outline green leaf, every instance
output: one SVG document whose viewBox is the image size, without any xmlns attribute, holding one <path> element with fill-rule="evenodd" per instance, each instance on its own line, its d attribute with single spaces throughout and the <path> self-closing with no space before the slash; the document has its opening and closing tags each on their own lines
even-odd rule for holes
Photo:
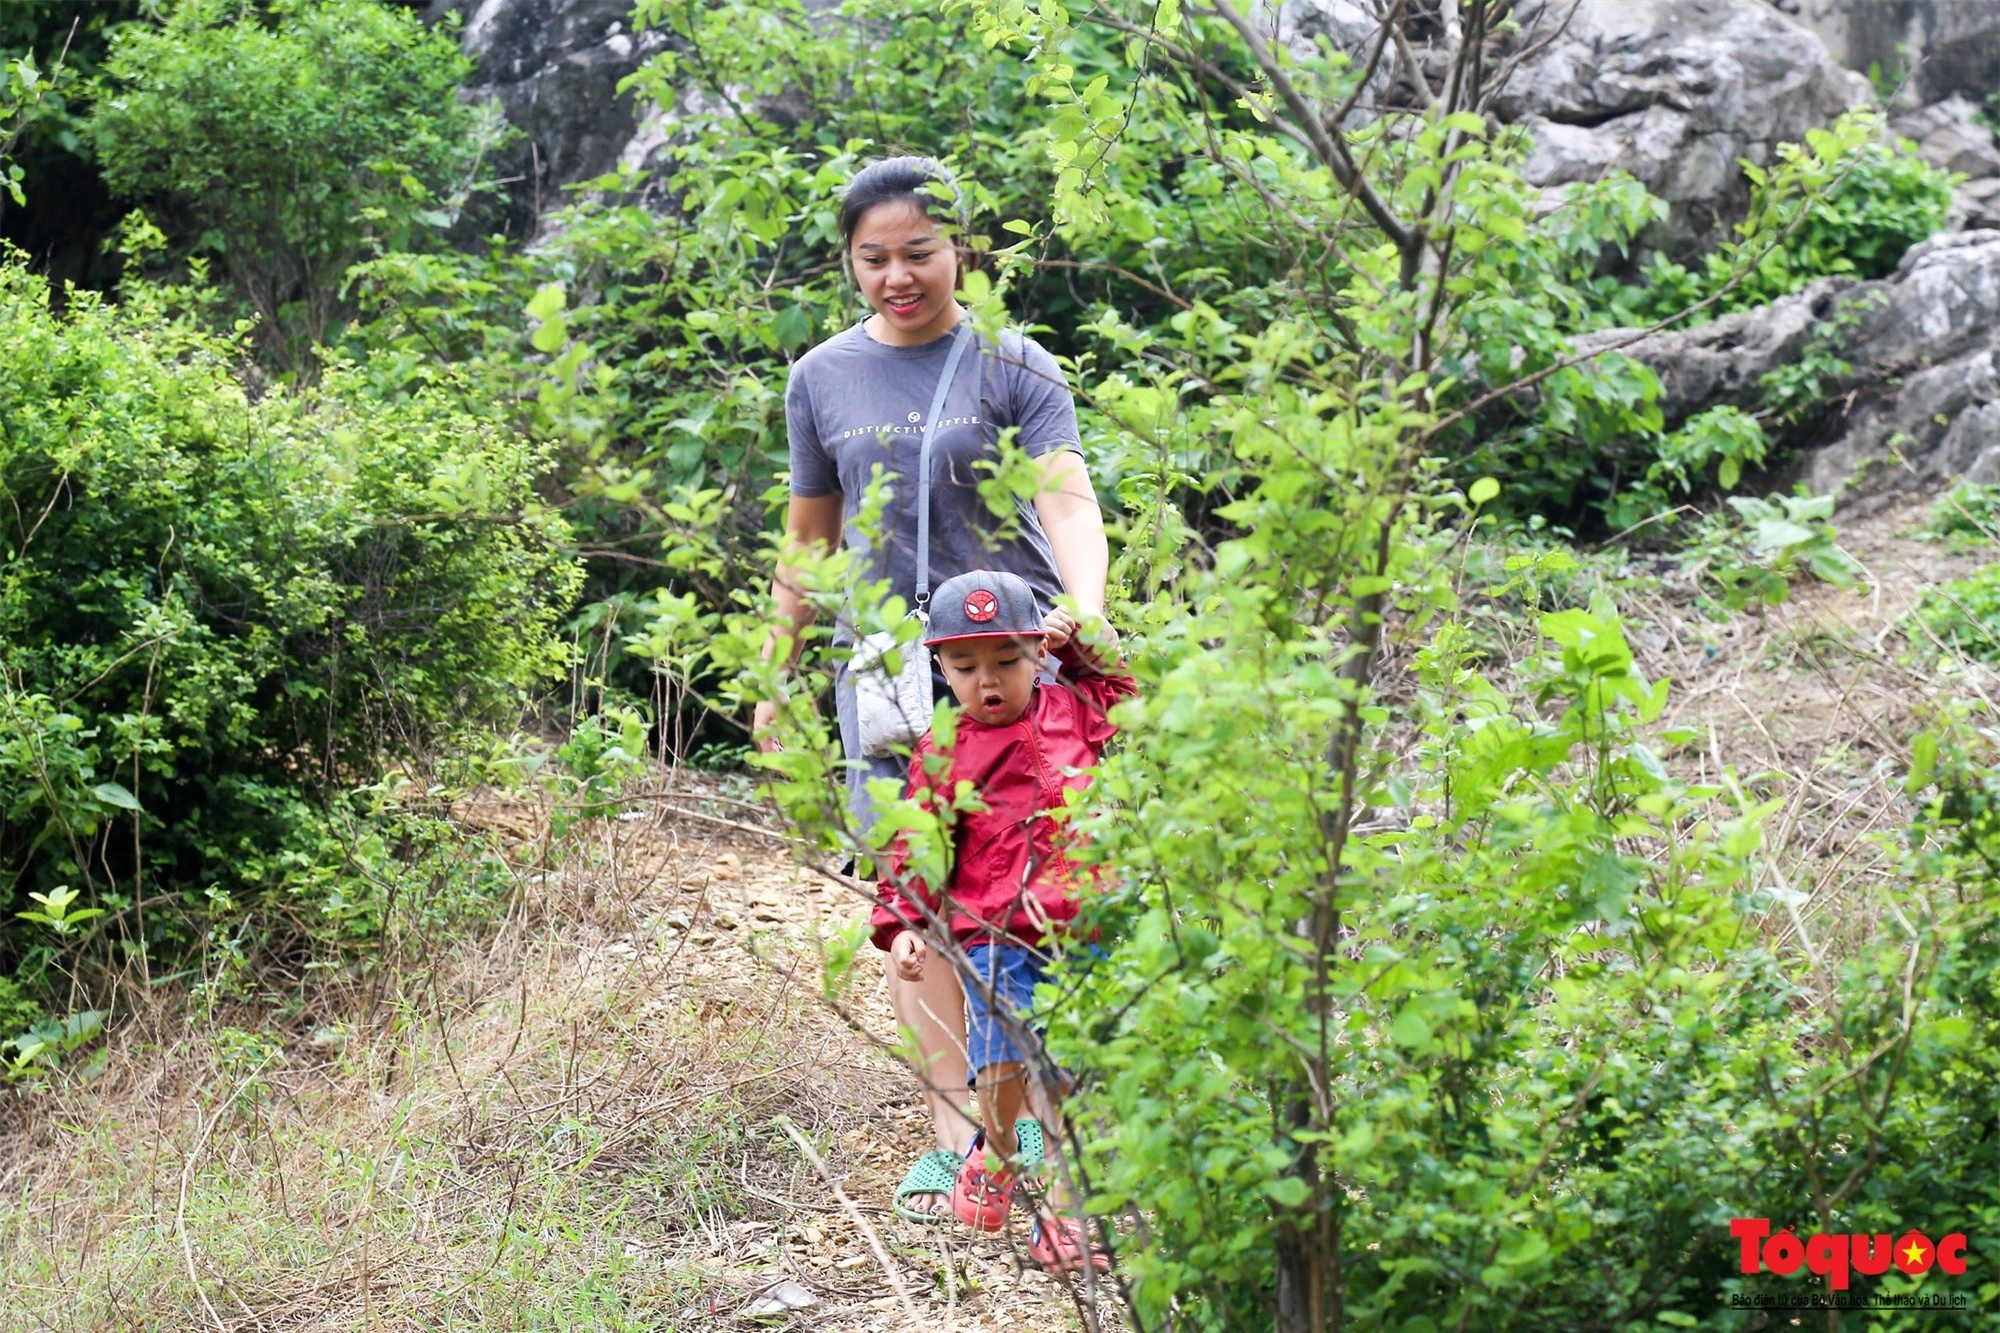
<svg viewBox="0 0 2000 1333">
<path fill-rule="evenodd" d="M 1815 530 L 1802 524 L 1784 519 L 1760 519 L 1753 528 L 1753 549 L 1763 553 L 1811 544 L 1820 536 Z"/>
<path fill-rule="evenodd" d="M 811 322 L 806 312 L 801 306 L 793 305 L 780 312 L 774 323 L 774 330 L 781 346 L 789 350 L 802 346 L 811 336 Z"/>
<path fill-rule="evenodd" d="M 137 812 L 141 810 L 141 806 L 135 795 L 122 785 L 115 782 L 105 782 L 92 787 L 92 794 L 105 804 L 129 811 Z"/>
<path fill-rule="evenodd" d="M 1274 1202 L 1283 1208 L 1294 1209 L 1302 1207 L 1310 1196 L 1310 1189 L 1303 1180 L 1295 1176 L 1283 1176 L 1264 1182 L 1263 1192 Z"/>
<path fill-rule="evenodd" d="M 1913 797 L 1931 783 L 1934 774 L 1938 748 L 1938 739 L 1933 731 L 1924 731 L 1915 736 L 1911 743 L 1910 767 L 1903 784 L 1903 790 L 1906 795 Z"/>
<path fill-rule="evenodd" d="M 552 354 L 561 349 L 567 339 L 568 332 L 565 320 L 559 317 L 552 317 L 535 329 L 530 340 L 535 349 L 541 352 Z"/>
<path fill-rule="evenodd" d="M 1482 506 L 1497 498 L 1501 492 L 1501 485 L 1495 478 L 1488 476 L 1475 480 L 1468 491 L 1468 498 L 1473 505 Z"/>
<path fill-rule="evenodd" d="M 526 314 L 539 321 L 548 321 L 565 309 L 566 295 L 562 285 L 555 283 L 548 283 L 540 287 L 526 305 Z"/>
<path fill-rule="evenodd" d="M 1430 1042 L 1432 1035 L 1431 1025 L 1413 1005 L 1405 1005 L 1390 1027 L 1390 1038 L 1399 1046 L 1414 1049 L 1423 1047 Z"/>
<path fill-rule="evenodd" d="M 1508 1239 L 1500 1248 L 1497 1259 L 1500 1264 L 1511 1267 L 1520 1267 L 1537 1262 L 1550 1252 L 1549 1244 L 1540 1232 L 1531 1230 L 1518 1233 Z"/>
</svg>

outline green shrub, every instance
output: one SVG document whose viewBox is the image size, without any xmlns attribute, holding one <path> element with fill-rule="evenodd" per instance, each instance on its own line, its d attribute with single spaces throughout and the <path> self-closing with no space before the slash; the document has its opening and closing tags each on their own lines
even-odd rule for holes
<svg viewBox="0 0 2000 1333">
<path fill-rule="evenodd" d="M 563 522 L 533 496 L 545 453 L 471 409 L 442 381 L 390 404 L 363 391 L 364 370 L 334 363 L 316 390 L 249 398 L 235 378 L 241 347 L 169 320 L 142 300 L 120 309 L 76 293 L 63 320 L 50 315 L 46 285 L 12 262 L 0 266 L 0 885 L 0 973 L 18 965 L 52 928 L 14 918 L 31 893 L 79 892 L 78 908 L 108 912 L 90 928 L 170 956 L 219 906 L 273 902 L 343 849 L 328 830 L 327 803 L 336 792 L 440 752 L 477 727 L 517 720 L 526 696 L 567 660 L 554 628 L 576 586 Z"/>
<path fill-rule="evenodd" d="M 2000 541 L 2000 487 L 1963 482 L 1931 506 L 1920 535 L 1945 542 L 1955 549 L 1977 549 Z"/>
<path fill-rule="evenodd" d="M 1953 581 L 1929 592 L 1910 615 L 1918 628 L 1919 642 L 1927 644 L 1933 639 L 1952 652 L 1981 661 L 2000 664 L 2000 565 L 1989 565 L 1965 579 Z"/>
<path fill-rule="evenodd" d="M 1625 289 L 1612 300 L 1622 319 L 1644 323 L 1721 293 L 1709 316 L 1760 306 L 1829 275 L 1876 279 L 1891 273 L 1907 250 L 1941 228 L 1951 204 L 1955 178 L 1923 162 L 1906 142 L 1885 142 L 1881 112 L 1855 109 L 1827 129 L 1808 131 L 1805 143 L 1779 145 L 1776 163 L 1766 167 L 1743 163 L 1751 188 L 1750 212 L 1736 228 L 1737 235 L 1701 257 L 1692 267 L 1657 255 L 1636 287 Z M 1745 275 L 1733 288 L 1728 286 L 1740 269 Z"/>
<path fill-rule="evenodd" d="M 89 123 L 90 140 L 108 185 L 159 214 L 186 251 L 212 257 L 260 322 L 259 341 L 285 369 L 302 368 L 347 310 L 340 294 L 348 266 L 377 247 L 409 250 L 426 232 L 445 227 L 473 184 L 470 175 L 498 121 L 457 97 L 471 63 L 459 54 L 450 28 L 426 28 L 411 11 L 370 0 L 281 0 L 259 7 L 242 0 L 185 0 L 158 21 L 116 27 Z"/>
<path fill-rule="evenodd" d="M 1837 544 L 1837 534 L 1831 522 L 1835 502 L 1831 496 L 1775 495 L 1766 498 L 1730 497 L 1727 510 L 1702 519 L 1680 554 L 1705 592 L 1712 592 L 1722 609 L 1733 611 L 1782 603 L 1789 595 L 1792 581 L 1802 573 L 1842 588 L 1857 586 L 1865 573 L 1857 561 Z"/>
<path fill-rule="evenodd" d="M 1745 468 L 1762 464 L 1770 444 L 1759 420 L 1735 407 L 1724 405 L 1698 413 L 1675 430 L 1658 436 L 1654 457 L 1634 484 L 1603 505 L 1606 521 L 1620 530 L 1629 529 L 1670 510 L 1712 479 L 1714 486 L 1726 492 L 1737 485 Z"/>
<path fill-rule="evenodd" d="M 1075 1179 L 1091 1213 L 1113 1223 L 1134 1328 L 1222 1330 L 1761 1327 L 1728 1299 L 1770 1287 L 1736 1272 L 1730 1218 L 1932 1223 L 1923 1117 L 1976 1134 L 1991 1098 L 1976 1090 L 1999 1042 L 1948 1023 L 1965 990 L 1937 985 L 1954 959 L 1976 959 L 1979 917 L 1924 910 L 1937 884 L 1896 884 L 1905 914 L 1829 988 L 1830 961 L 1765 946 L 1785 920 L 1763 837 L 1784 804 L 1747 791 L 1724 759 L 1699 783 L 1668 755 L 1700 737 L 1664 723 L 1672 683 L 1646 677 L 1618 615 L 1564 560 L 1522 550 L 1519 652 L 1503 662 L 1466 618 L 1468 517 L 1556 484 L 1588 502 L 1647 483 L 1667 499 L 1757 463 L 1763 427 L 1741 412 L 1704 419 L 1665 446 L 1650 374 L 1567 364 L 1595 251 L 1649 211 L 1620 181 L 1575 194 L 1562 217 L 1519 177 L 1520 140 L 1477 112 L 1472 73 L 1438 86 L 1440 103 L 1339 125 L 1357 74 L 1262 47 L 1227 10 L 1164 7 L 1149 17 L 1147 60 L 1218 70 L 1208 91 L 1254 102 L 1266 125 L 1215 124 L 1205 150 L 1321 254 L 1329 292 L 1304 279 L 1260 322 L 1203 302 L 1150 325 L 1104 312 L 1094 330 L 1125 359 L 1091 393 L 1123 440 L 1119 496 L 1138 515 L 1113 572 L 1126 597 L 1114 610 L 1141 691 L 1118 711 L 1119 745 L 1069 812 L 1083 832 L 1072 853 L 1102 870 L 1087 909 L 1097 932 L 1044 991 L 1051 1061 L 1077 1070 Z M 1068 9 L 972 0 L 983 38 L 1028 47 L 1056 163 L 1057 232 L 1138 205 L 1093 165 L 1114 160 L 1125 92 L 1067 64 Z M 761 760 L 799 828 L 867 852 L 828 797 L 825 723 L 801 705 L 814 692 L 758 655 L 767 622 L 741 615 L 705 650 L 742 667 L 744 692 L 779 703 L 785 748 Z M 1764 576 L 1852 578 L 1817 499 L 1738 502 L 1725 540 Z M 887 809 L 923 857 L 948 844 L 941 822 L 905 801 Z M 808 596 L 838 592 L 838 561 L 801 562 Z M 1494 475 L 1465 479 L 1461 441 L 1491 449 Z M 1224 494 L 1198 525 L 1185 502 L 1208 486 Z M 1531 392 L 1490 397 L 1518 375 L 1546 373 Z M 1953 1160 L 1969 1172 L 1994 1155 L 1982 1141 Z M 1936 1071 L 1911 1091 L 1903 1057 Z M 1464 6 L 1467 31 L 1495 10 Z"/>
</svg>

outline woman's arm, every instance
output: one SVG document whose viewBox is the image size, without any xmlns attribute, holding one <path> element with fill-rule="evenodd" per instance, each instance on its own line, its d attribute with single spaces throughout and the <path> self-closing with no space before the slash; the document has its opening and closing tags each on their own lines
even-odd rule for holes
<svg viewBox="0 0 2000 1333">
<path fill-rule="evenodd" d="M 777 606 L 777 616 L 764 650 L 767 661 L 782 634 L 790 637 L 786 666 L 797 659 L 803 629 L 812 621 L 812 609 L 795 575 L 795 557 L 819 550 L 828 553 L 838 549 L 842 538 L 843 498 L 839 491 L 821 496 L 790 496 L 786 520 L 786 536 L 774 580 L 773 593 Z M 758 702 L 753 713 L 752 734 L 757 744 L 769 750 L 776 743 L 765 735 L 776 714 L 777 704 L 771 699 Z"/>
<path fill-rule="evenodd" d="M 1036 514 L 1049 541 L 1057 569 L 1066 590 L 1086 616 L 1102 617 L 1104 610 L 1108 562 L 1108 547 L 1098 502 L 1082 456 L 1073 449 L 1059 449 L 1042 456 L 1042 486 L 1035 498 Z"/>
</svg>

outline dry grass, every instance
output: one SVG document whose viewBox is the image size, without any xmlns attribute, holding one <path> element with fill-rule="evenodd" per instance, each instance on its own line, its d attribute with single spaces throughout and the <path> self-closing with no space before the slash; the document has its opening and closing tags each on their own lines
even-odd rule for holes
<svg viewBox="0 0 2000 1333">
<path fill-rule="evenodd" d="M 1038 1272 L 1021 1273 L 1009 1245 L 895 1223 L 886 1207 L 896 1179 L 927 1142 L 913 1078 L 881 1049 L 894 1033 L 885 1005 L 865 984 L 847 1007 L 869 1031 L 855 1031 L 821 1000 L 815 935 L 854 915 L 834 885 L 796 873 L 779 845 L 698 821 L 648 814 L 589 826 L 545 860 L 542 811 L 489 800 L 461 812 L 468 821 L 518 838 L 520 894 L 505 924 L 485 938 L 440 941 L 384 995 L 322 993 L 309 1017 L 246 1008 L 190 1020 L 184 996 L 121 1020 L 100 1076 L 48 1085 L 14 1102 L 0 1140 L 0 1326 L 10 1329 L 702 1329 L 732 1326 L 759 1292 L 788 1277 L 817 1297 L 786 1326 L 821 1329 L 1073 1327 L 1068 1293 Z"/>
<path fill-rule="evenodd" d="M 1840 527 L 1840 543 L 1867 569 L 1867 587 L 1852 591 L 1806 580 L 1779 606 L 1717 622 L 1700 617 L 1687 590 L 1668 587 L 1651 596 L 1625 596 L 1636 662 L 1651 679 L 1670 678 L 1674 687 L 1662 724 L 1695 728 L 1702 737 L 1669 759 L 1686 777 L 1706 783 L 1732 778 L 1749 794 L 1781 803 L 1766 825 L 1759 887 L 1773 890 L 1783 909 L 1764 918 L 1770 937 L 1814 962 L 1829 995 L 1835 967 L 1883 930 L 1892 906 L 1899 851 L 1895 836 L 1918 812 L 1902 789 L 1911 740 L 1950 699 L 1994 693 L 1994 672 L 1969 662 L 1947 680 L 1922 663 L 1931 660 L 1904 639 L 1908 615 L 1929 588 L 1970 573 L 1988 559 L 1911 536 L 1926 506 L 1908 502 Z"/>
</svg>

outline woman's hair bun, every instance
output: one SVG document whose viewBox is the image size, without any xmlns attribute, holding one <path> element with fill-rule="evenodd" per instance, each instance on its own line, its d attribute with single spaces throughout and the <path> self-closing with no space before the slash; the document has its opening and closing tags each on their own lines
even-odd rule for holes
<svg viewBox="0 0 2000 1333">
<path fill-rule="evenodd" d="M 861 218 L 870 210 L 885 203 L 910 202 L 927 214 L 933 214 L 942 202 L 930 187 L 938 184 L 950 192 L 948 220 L 965 229 L 964 197 L 951 172 L 933 157 L 910 155 L 877 160 L 859 169 L 849 181 L 843 193 L 838 222 L 843 243 L 850 243 Z"/>
</svg>

